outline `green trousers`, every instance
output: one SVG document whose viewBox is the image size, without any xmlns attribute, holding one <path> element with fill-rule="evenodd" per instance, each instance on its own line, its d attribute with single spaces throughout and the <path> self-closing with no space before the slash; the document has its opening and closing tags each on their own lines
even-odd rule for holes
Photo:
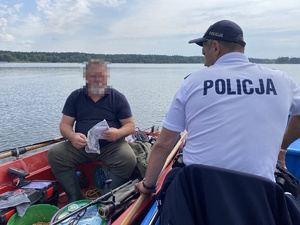
<svg viewBox="0 0 300 225">
<path fill-rule="evenodd" d="M 59 143 L 50 148 L 48 152 L 48 161 L 54 174 L 68 170 L 75 167 L 77 165 L 93 161 L 100 161 L 106 164 L 110 171 L 112 173 L 122 178 L 126 179 L 130 178 L 136 166 L 136 156 L 132 149 L 126 141 L 123 139 L 112 143 L 100 149 L 101 153 L 100 154 L 92 153 L 86 153 L 84 148 L 80 149 L 76 149 L 69 141 Z"/>
</svg>

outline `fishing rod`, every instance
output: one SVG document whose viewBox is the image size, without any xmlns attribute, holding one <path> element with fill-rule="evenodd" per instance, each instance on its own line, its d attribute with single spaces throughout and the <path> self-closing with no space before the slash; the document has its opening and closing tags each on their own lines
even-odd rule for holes
<svg viewBox="0 0 300 225">
<path fill-rule="evenodd" d="M 105 202 L 101 202 L 102 206 L 98 209 L 98 212 L 101 218 L 107 218 L 113 216 L 117 209 L 121 208 L 124 204 L 132 200 L 133 199 L 135 199 L 140 195 L 139 192 L 133 191 L 130 195 L 125 198 L 124 200 L 117 202 L 114 200 Z"/>
<path fill-rule="evenodd" d="M 20 154 L 23 154 L 29 151 L 39 148 L 56 143 L 66 140 L 64 137 L 59 137 L 57 138 L 56 138 L 49 140 L 33 144 L 31 144 L 23 146 L 10 149 L 8 149 L 0 151 L 0 153 L 2 152 L 6 152 L 6 153 L 0 154 L 0 159 L 1 159 L 12 156 L 19 157 Z"/>
<path fill-rule="evenodd" d="M 113 196 L 113 194 L 125 187 L 133 182 L 131 179 L 130 181 L 129 181 L 118 187 L 113 190 L 112 190 L 104 195 L 94 200 L 87 204 L 72 212 L 58 220 L 57 220 L 52 223 L 49 224 L 52 225 L 56 225 L 69 218 L 78 213 L 79 213 L 84 210 L 93 205 L 98 204 L 96 203 L 101 203 L 103 199 L 107 198 L 105 197 Z"/>
</svg>

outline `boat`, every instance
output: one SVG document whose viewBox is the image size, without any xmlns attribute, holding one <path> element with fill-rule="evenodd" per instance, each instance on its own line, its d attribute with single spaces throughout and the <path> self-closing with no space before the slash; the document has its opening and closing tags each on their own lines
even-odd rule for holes
<svg viewBox="0 0 300 225">
<path fill-rule="evenodd" d="M 70 218 L 69 216 L 80 215 L 84 208 L 86 208 L 97 205 L 97 218 L 100 217 L 106 222 L 100 224 L 119 225 L 135 224 L 150 225 L 159 224 L 159 219 L 155 196 L 157 195 L 161 188 L 165 178 L 168 173 L 172 168 L 175 158 L 178 154 L 187 134 L 185 131 L 171 152 L 164 165 L 158 181 L 156 193 L 146 195 L 132 192 L 124 202 L 119 202 L 113 198 L 119 194 L 123 189 L 132 188 L 136 181 L 132 180 L 108 193 L 109 200 L 103 196 L 97 195 L 97 185 L 94 179 L 94 175 L 98 168 L 104 166 L 101 162 L 91 162 L 76 167 L 79 177 L 83 174 L 86 180 L 88 180 L 89 186 L 82 188 L 82 192 L 86 198 L 82 206 L 66 216 L 62 214 L 58 218 L 57 213 L 62 211 L 71 204 L 67 204 L 67 197 L 57 181 L 47 161 L 47 156 L 48 148 L 26 156 L 26 152 L 60 142 L 66 140 L 62 137 L 26 146 L 18 147 L 0 155 L 0 159 L 11 156 L 15 157 L 15 159 L 0 165 L 0 195 L 13 191 L 18 190 L 36 183 L 46 186 L 40 191 L 32 191 L 31 189 L 26 192 L 29 195 L 32 206 L 45 206 L 45 204 L 57 206 L 59 211 L 51 218 L 51 224 L 56 225 L 60 221 Z M 300 180 L 300 139 L 299 139 L 290 145 L 287 151 L 286 162 L 289 171 L 293 173 Z M 16 210 L 13 206 L 7 209 L 0 211 L 0 225 L 6 225 L 10 219 L 16 216 Z M 156 130 L 152 127 L 142 131 L 146 135 L 152 144 L 159 135 L 159 131 L 154 131 Z M 127 140 L 132 141 L 137 133 L 138 127 L 132 137 Z M 24 154 L 24 158 L 20 156 Z"/>
<path fill-rule="evenodd" d="M 58 206 L 59 212 L 67 207 L 67 197 L 57 181 L 47 160 L 47 155 L 48 149 L 45 147 L 66 140 L 62 137 L 12 149 L 1 154 L 0 151 L 0 159 L 6 158 L 11 156 L 15 157 L 14 160 L 4 163 L 0 165 L 0 198 L 7 193 L 25 192 L 30 200 L 30 205 L 45 204 Z M 106 165 L 100 162 L 91 162 L 77 166 L 76 169 L 79 179 L 84 178 L 85 186 L 83 185 L 81 190 L 87 202 L 73 213 L 69 218 L 76 213 L 80 213 L 81 208 L 86 208 L 101 203 L 97 210 L 100 217 L 107 222 L 103 223 L 115 225 L 122 224 L 140 224 L 148 212 L 154 202 L 155 193 L 150 195 L 141 195 L 135 191 L 132 191 L 130 196 L 125 201 L 120 203 L 115 200 L 115 196 L 119 193 L 121 189 L 125 189 L 129 187 L 134 189 L 134 182 L 140 181 L 141 177 L 137 180 L 132 180 L 121 186 L 113 190 L 104 196 L 100 196 L 99 187 L 95 180 L 95 174 L 98 168 Z M 186 132 L 178 141 L 168 158 L 160 175 L 157 187 L 157 192 L 159 191 L 166 175 L 172 167 L 173 159 L 176 155 L 186 135 Z M 0 225 L 9 224 L 9 219 L 17 215 L 16 207 L 9 207 L 0 211 Z M 146 140 L 153 144 L 156 139 L 159 135 L 159 130 L 153 126 L 142 131 L 148 138 Z M 53 217 L 50 224 L 58 224 L 57 221 L 64 221 L 64 216 L 61 215 L 53 221 Z M 46 148 L 29 155 L 25 154 L 32 150 Z M 137 128 L 128 141 L 132 141 L 139 129 Z"/>
</svg>

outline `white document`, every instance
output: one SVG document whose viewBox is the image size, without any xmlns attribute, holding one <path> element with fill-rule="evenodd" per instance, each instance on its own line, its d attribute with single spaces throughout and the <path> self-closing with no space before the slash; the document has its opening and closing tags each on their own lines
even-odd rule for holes
<svg viewBox="0 0 300 225">
<path fill-rule="evenodd" d="M 102 135 L 102 132 L 109 129 L 109 126 L 106 120 L 104 118 L 104 120 L 98 123 L 88 131 L 87 138 L 87 144 L 85 147 L 85 151 L 88 153 L 96 153 L 100 154 L 100 150 L 99 139 L 104 139 Z"/>
</svg>

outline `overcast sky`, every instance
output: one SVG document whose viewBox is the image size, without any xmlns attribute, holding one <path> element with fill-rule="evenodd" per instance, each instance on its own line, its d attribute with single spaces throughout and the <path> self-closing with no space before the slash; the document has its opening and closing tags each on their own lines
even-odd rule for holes
<svg viewBox="0 0 300 225">
<path fill-rule="evenodd" d="M 202 49 L 195 44 L 188 44 L 189 40 L 203 36 L 208 27 L 217 21 L 224 19 L 233 20 L 242 27 L 246 44 L 246 56 L 253 58 L 267 58 L 274 59 L 282 56 L 293 57 L 300 57 L 300 0 L 163 0 L 0 0 L 0 50 L 23 51 L 70 52 L 77 52 L 109 54 L 149 54 L 195 56 L 201 55 Z"/>
</svg>

